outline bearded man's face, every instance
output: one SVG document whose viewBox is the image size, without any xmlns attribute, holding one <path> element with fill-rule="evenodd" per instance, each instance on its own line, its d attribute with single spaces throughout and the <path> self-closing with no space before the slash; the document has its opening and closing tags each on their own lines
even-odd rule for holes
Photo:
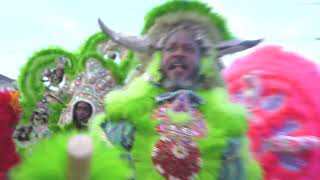
<svg viewBox="0 0 320 180">
<path fill-rule="evenodd" d="M 174 89 L 178 89 L 185 88 L 191 85 L 192 81 L 194 80 L 197 75 L 199 69 L 200 55 L 200 50 L 199 46 L 193 39 L 191 34 L 187 31 L 181 30 L 182 31 L 175 32 L 166 42 L 163 49 L 163 54 L 161 66 L 162 74 L 164 78 L 165 87 L 167 83 L 167 85 Z"/>
</svg>

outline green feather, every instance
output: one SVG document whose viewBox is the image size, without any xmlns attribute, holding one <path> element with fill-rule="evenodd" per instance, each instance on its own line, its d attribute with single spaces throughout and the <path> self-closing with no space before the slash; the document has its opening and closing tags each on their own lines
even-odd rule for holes
<svg viewBox="0 0 320 180">
<path fill-rule="evenodd" d="M 109 40 L 109 37 L 102 32 L 97 32 L 88 38 L 83 45 L 79 48 L 78 53 L 79 54 L 86 54 L 92 52 L 97 52 L 97 48 L 99 44 L 105 41 Z"/>
<path fill-rule="evenodd" d="M 31 114 L 35 108 L 37 103 L 43 96 L 45 88 L 42 82 L 40 81 L 42 76 L 43 70 L 47 68 L 53 68 L 56 64 L 56 60 L 58 57 L 65 56 L 70 59 L 71 63 L 68 64 L 65 70 L 66 76 L 74 77 L 76 72 L 75 68 L 77 60 L 77 57 L 70 53 L 60 48 L 53 48 L 49 49 L 45 49 L 40 51 L 36 53 L 30 58 L 29 58 L 27 63 L 22 69 L 19 75 L 18 80 L 18 88 L 21 96 L 20 100 L 21 106 L 24 110 L 22 116 L 22 123 L 27 123 L 31 115 Z"/>
<path fill-rule="evenodd" d="M 65 180 L 67 171 L 67 148 L 68 140 L 76 133 L 69 133 L 67 134 L 61 134 L 56 136 L 51 139 L 46 139 L 42 141 L 33 148 L 32 152 L 29 156 L 24 158 L 21 164 L 14 168 L 10 173 L 10 179 L 15 180 L 40 180 L 44 179 L 49 180 Z M 99 180 L 110 179 L 114 180 L 123 179 L 127 179 L 130 177 L 131 173 L 127 162 L 120 158 L 122 152 L 115 148 L 108 147 L 103 143 L 94 141 L 94 149 L 90 169 L 90 180 Z"/>
<path fill-rule="evenodd" d="M 225 20 L 219 14 L 212 12 L 210 7 L 207 5 L 203 3 L 196 1 L 187 1 L 175 0 L 171 0 L 166 3 L 155 8 L 148 13 L 145 17 L 145 24 L 142 31 L 142 34 L 145 34 L 155 23 L 157 18 L 158 18 L 166 14 L 173 13 L 175 13 L 179 11 L 190 12 L 196 12 L 202 15 L 209 17 L 213 25 L 217 27 L 220 31 L 222 38 L 226 40 L 233 38 L 231 34 L 227 28 Z"/>
</svg>

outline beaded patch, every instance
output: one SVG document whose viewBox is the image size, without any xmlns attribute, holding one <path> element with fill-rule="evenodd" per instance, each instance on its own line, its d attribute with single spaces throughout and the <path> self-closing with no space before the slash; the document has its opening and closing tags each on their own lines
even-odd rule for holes
<svg viewBox="0 0 320 180">
<path fill-rule="evenodd" d="M 160 122 L 156 129 L 156 130 L 160 135 L 160 139 L 154 147 L 152 155 L 152 160 L 158 172 L 167 179 L 171 180 L 187 180 L 194 179 L 197 175 L 201 167 L 201 156 L 197 145 L 194 141 L 207 135 L 207 130 L 202 114 L 193 107 L 188 94 L 182 93 L 175 98 L 174 100 L 161 105 L 153 112 L 153 118 Z"/>
</svg>

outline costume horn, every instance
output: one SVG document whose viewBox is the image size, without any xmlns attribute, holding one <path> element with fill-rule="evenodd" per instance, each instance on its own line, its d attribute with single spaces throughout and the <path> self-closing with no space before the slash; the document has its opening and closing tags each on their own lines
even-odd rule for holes
<svg viewBox="0 0 320 180">
<path fill-rule="evenodd" d="M 217 49 L 218 53 L 218 57 L 220 57 L 225 55 L 234 53 L 242 51 L 253 47 L 257 45 L 263 41 L 263 39 L 253 40 L 248 40 L 232 39 L 234 40 L 224 41 L 216 45 L 215 48 Z"/>
<path fill-rule="evenodd" d="M 115 32 L 106 26 L 101 19 L 98 19 L 98 22 L 101 29 L 106 35 L 110 36 L 111 39 L 115 42 L 129 49 L 131 49 L 135 51 L 144 52 L 149 52 L 155 49 L 150 38 L 149 38 L 145 36 L 140 37 L 138 36 L 132 36 L 126 35 L 119 33 Z"/>
</svg>

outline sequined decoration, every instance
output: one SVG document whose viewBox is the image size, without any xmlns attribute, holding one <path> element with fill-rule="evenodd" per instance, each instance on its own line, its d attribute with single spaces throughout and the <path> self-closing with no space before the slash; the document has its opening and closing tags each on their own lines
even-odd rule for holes
<svg viewBox="0 0 320 180">
<path fill-rule="evenodd" d="M 285 149 L 281 148 L 276 148 L 279 146 L 283 146 L 283 143 L 286 143 L 282 141 L 279 142 L 280 139 L 277 137 L 286 136 L 293 132 L 298 130 L 298 129 L 302 127 L 296 121 L 292 120 L 286 120 L 281 127 L 275 130 L 268 143 L 263 144 L 263 147 L 264 151 L 274 151 L 274 152 L 279 159 L 280 166 L 288 170 L 293 171 L 300 172 L 306 167 L 307 163 L 303 158 L 296 154 L 292 153 L 284 153 L 284 151 L 286 151 L 290 150 L 294 151 L 297 146 L 294 149 L 292 146 L 289 148 L 290 144 L 287 144 L 288 148 Z M 273 138 L 278 141 L 276 141 L 276 142 L 271 138 Z"/>
<path fill-rule="evenodd" d="M 176 97 L 173 101 L 167 102 L 155 110 L 152 117 L 160 122 L 156 129 L 160 136 L 160 140 L 156 144 L 153 150 L 152 156 L 152 160 L 157 171 L 164 177 L 169 180 L 186 180 L 195 179 L 201 168 L 201 157 L 198 146 L 195 141 L 206 136 L 207 134 L 207 129 L 202 116 L 201 113 L 191 106 L 190 98 L 187 94 L 183 93 Z"/>
</svg>

